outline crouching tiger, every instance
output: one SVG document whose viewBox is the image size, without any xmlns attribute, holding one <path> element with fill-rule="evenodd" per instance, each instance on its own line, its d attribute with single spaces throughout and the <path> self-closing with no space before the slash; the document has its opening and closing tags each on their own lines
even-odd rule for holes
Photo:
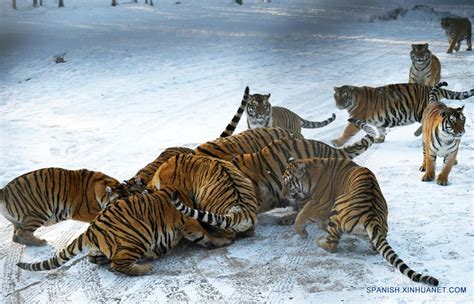
<svg viewBox="0 0 474 304">
<path fill-rule="evenodd" d="M 202 228 L 199 222 L 182 214 L 174 205 L 180 205 L 178 192 L 165 188 L 150 194 L 135 195 L 123 200 L 121 199 L 110 205 L 90 224 L 86 231 L 53 257 L 45 261 L 34 263 L 18 263 L 17 266 L 23 269 L 31 271 L 43 271 L 58 268 L 82 252 L 89 252 L 89 261 L 100 265 L 110 263 L 112 270 L 134 276 L 149 274 L 153 271 L 151 264 L 136 264 L 141 258 L 156 258 L 172 249 L 183 237 L 204 247 L 211 248 L 221 247 L 229 244 L 233 241 L 226 238 L 215 238 Z"/>
<path fill-rule="evenodd" d="M 234 166 L 229 162 L 205 156 L 197 156 L 189 154 L 179 154 L 161 165 L 153 177 L 151 184 L 157 189 L 164 187 L 170 187 L 180 192 L 184 205 L 177 205 L 178 210 L 191 217 L 218 227 L 221 233 L 227 233 L 230 238 L 235 238 L 236 234 L 248 236 L 253 235 L 257 219 L 257 201 L 251 181 L 247 178 Z M 214 223 L 216 219 L 208 216 L 206 212 L 211 212 L 222 216 L 219 226 Z"/>
<path fill-rule="evenodd" d="M 324 220 L 328 220 L 327 229 L 328 236 L 317 240 L 318 246 L 329 252 L 335 252 L 342 233 L 352 233 L 368 237 L 374 249 L 378 251 L 385 259 L 402 273 L 414 281 L 437 286 L 439 281 L 433 277 L 419 274 L 408 267 L 391 248 L 387 241 L 387 205 L 375 176 L 369 169 L 359 166 L 350 160 L 344 159 L 311 158 L 302 160 L 291 161 L 283 174 L 283 186 L 282 191 L 288 199 L 295 200 L 298 205 L 304 205 L 297 217 L 295 226 L 298 233 L 303 237 L 307 237 L 307 233 L 303 227 L 304 223 Z"/>
<path fill-rule="evenodd" d="M 421 122 L 424 111 L 429 102 L 430 92 L 432 87 L 420 84 L 410 83 L 412 84 L 394 84 L 381 87 L 369 87 L 343 86 L 334 88 L 335 92 L 334 97 L 336 102 L 336 106 L 340 109 L 347 109 L 350 117 L 360 120 L 377 127 L 379 134 L 376 138 L 376 142 L 383 142 L 387 132 L 386 128 L 398 126 L 403 126 L 411 124 L 415 122 Z M 349 123 L 344 130 L 340 137 L 330 142 L 335 146 L 340 146 L 344 144 L 360 130 L 354 124 Z M 443 97 L 449 99 L 464 99 L 474 96 L 474 89 L 463 92 L 455 92 L 443 89 L 437 90 L 438 98 Z"/>
<path fill-rule="evenodd" d="M 119 182 L 115 179 L 100 172 L 90 171 L 85 169 L 79 170 L 68 170 L 60 168 L 44 168 L 24 174 L 10 181 L 4 188 L 0 189 L 0 213 L 13 224 L 14 229 L 12 241 L 17 243 L 36 246 L 46 245 L 46 241 L 35 237 L 34 233 L 39 227 L 51 225 L 67 219 L 71 219 L 90 223 L 104 207 L 118 197 L 117 190 L 120 186 Z"/>
</svg>

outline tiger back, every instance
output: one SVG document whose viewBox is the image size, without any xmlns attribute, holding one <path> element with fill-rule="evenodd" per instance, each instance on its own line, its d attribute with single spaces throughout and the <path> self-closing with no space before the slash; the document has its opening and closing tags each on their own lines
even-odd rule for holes
<svg viewBox="0 0 474 304">
<path fill-rule="evenodd" d="M 332 253 L 336 252 L 339 241 L 343 233 L 352 233 L 368 237 L 374 249 L 378 251 L 385 259 L 402 273 L 414 281 L 437 286 L 439 282 L 436 278 L 418 273 L 410 269 L 398 256 L 387 242 L 387 234 L 388 230 L 387 221 L 388 211 L 386 202 L 375 176 L 368 168 L 362 167 L 347 159 L 325 158 L 312 158 L 308 159 L 296 160 L 288 164 L 283 175 L 283 184 L 282 192 L 290 199 L 298 201 L 298 204 L 304 205 L 297 217 L 295 226 L 297 231 L 303 238 L 308 237 L 303 225 L 310 221 L 328 220 L 327 229 L 327 236 L 317 240 L 318 246 L 327 251 Z"/>
<path fill-rule="evenodd" d="M 428 43 L 423 44 L 412 44 L 412 49 L 410 53 L 412 64 L 410 68 L 409 77 L 409 83 L 415 83 L 424 84 L 430 86 L 434 86 L 440 81 L 441 73 L 441 65 L 439 60 L 429 49 Z"/>
<path fill-rule="evenodd" d="M 464 127 L 465 123 L 465 117 L 463 113 L 464 106 L 459 108 L 452 108 L 448 107 L 443 103 L 436 101 L 429 104 L 425 110 L 423 116 L 423 161 L 420 170 L 425 172 L 421 181 L 432 181 L 435 177 L 435 164 L 437 156 L 444 157 L 444 166 L 437 178 L 437 184 L 444 186 L 448 184 L 448 176 L 452 168 L 455 163 L 461 139 L 465 131 Z"/>
<path fill-rule="evenodd" d="M 395 84 L 379 87 L 371 87 L 365 86 L 361 87 L 353 86 L 334 87 L 335 92 L 334 96 L 337 107 L 342 110 L 344 109 L 348 111 L 350 117 L 367 123 L 376 127 L 379 134 L 374 141 L 378 143 L 383 142 L 388 128 L 409 125 L 422 120 L 423 112 L 429 103 L 430 93 L 432 87 L 420 84 L 412 83 L 408 84 Z M 349 122 L 339 137 L 331 141 L 334 146 L 342 146 L 354 136 L 360 130 L 353 123 Z M 468 98 L 474 95 L 474 89 L 462 92 L 456 92 L 443 89 L 439 89 L 436 93 L 438 94 L 437 98 L 455 99 L 459 100 Z"/>
<path fill-rule="evenodd" d="M 231 160 L 235 154 L 236 155 L 257 152 L 275 140 L 288 137 L 293 138 L 302 138 L 302 135 L 283 128 L 260 128 L 256 129 L 252 129 L 244 131 L 235 135 L 210 141 L 200 145 L 194 151 L 196 155 L 208 156 L 226 160 Z"/>
<path fill-rule="evenodd" d="M 441 19 L 441 26 L 445 33 L 448 39 L 449 47 L 446 53 L 452 53 L 453 50 L 459 51 L 461 42 L 462 40 L 466 40 L 467 44 L 467 51 L 472 51 L 472 26 L 470 20 L 467 18 L 445 17 Z"/>
<path fill-rule="evenodd" d="M 247 177 L 252 181 L 256 192 L 259 204 L 258 209 L 259 214 L 278 207 L 284 207 L 288 206 L 288 201 L 281 195 L 281 178 L 289 158 L 298 159 L 313 157 L 325 157 L 346 158 L 351 159 L 363 153 L 373 144 L 375 131 L 361 122 L 354 122 L 360 127 L 372 134 L 366 136 L 352 145 L 339 149 L 315 140 L 287 138 L 275 141 L 258 152 L 235 156 L 231 162 Z"/>
<path fill-rule="evenodd" d="M 217 227 L 225 232 L 230 233 L 231 237 L 235 237 L 237 233 L 245 235 L 252 235 L 257 221 L 257 199 L 251 181 L 247 178 L 234 166 L 229 162 L 205 156 L 197 156 L 189 154 L 180 154 L 170 159 L 159 168 L 152 179 L 152 185 L 157 189 L 164 187 L 169 187 L 179 191 L 184 204 L 175 206 L 185 214 Z M 208 216 L 208 212 L 223 216 L 219 218 Z"/>
<path fill-rule="evenodd" d="M 46 244 L 45 240 L 37 238 L 33 234 L 39 227 L 51 225 L 64 220 L 71 219 L 90 223 L 106 205 L 115 200 L 118 196 L 115 190 L 120 187 L 120 183 L 115 179 L 100 172 L 85 170 L 68 170 L 60 168 L 44 168 L 24 174 L 10 181 L 0 192 L 0 211 L 6 219 L 12 223 L 14 228 L 13 237 L 14 242 L 27 245 L 40 246 Z"/>
<path fill-rule="evenodd" d="M 82 252 L 89 252 L 89 261 L 100 265 L 110 263 L 112 270 L 133 276 L 149 274 L 153 271 L 151 264 L 136 263 L 142 258 L 156 258 L 164 254 L 177 245 L 182 237 L 207 248 L 221 247 L 232 243 L 229 239 L 213 237 L 205 230 L 201 226 L 199 222 L 184 215 L 172 205 L 180 202 L 176 192 L 170 189 L 164 189 L 150 194 L 137 195 L 131 196 L 124 200 L 121 199 L 110 205 L 96 217 L 84 233 L 74 240 L 65 248 L 46 261 L 34 263 L 26 263 L 22 262 L 17 264 L 20 268 L 31 271 L 43 271 L 58 268 Z"/>
</svg>

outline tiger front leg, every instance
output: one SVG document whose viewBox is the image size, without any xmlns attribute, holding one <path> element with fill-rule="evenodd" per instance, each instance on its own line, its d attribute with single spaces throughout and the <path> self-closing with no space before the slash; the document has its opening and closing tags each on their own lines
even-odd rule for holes
<svg viewBox="0 0 474 304">
<path fill-rule="evenodd" d="M 424 162 L 425 164 L 425 169 L 426 167 L 425 173 L 422 178 L 422 181 L 426 182 L 429 181 L 433 181 L 435 177 L 435 175 L 436 155 L 431 155 L 431 153 L 428 153 L 425 152 Z M 429 152 L 429 147 L 425 147 L 428 151 Z"/>
<path fill-rule="evenodd" d="M 452 53 L 454 48 L 455 48 L 455 44 L 456 46 L 457 41 L 453 39 L 454 40 L 451 40 L 449 41 L 450 45 L 447 51 L 448 54 Z"/>
<path fill-rule="evenodd" d="M 295 229 L 299 235 L 303 238 L 307 238 L 308 234 L 305 228 L 306 223 L 309 221 L 314 222 L 322 220 L 327 218 L 327 214 L 326 214 L 325 210 L 321 210 L 321 206 L 324 206 L 328 204 L 323 204 L 318 200 L 312 200 L 307 202 L 302 209 L 298 214 L 295 221 Z"/>
<path fill-rule="evenodd" d="M 454 49 L 457 53 L 460 49 L 461 41 L 457 41 L 457 42 L 456 44 Z"/>
<path fill-rule="evenodd" d="M 336 139 L 331 141 L 331 144 L 336 147 L 339 147 L 343 145 L 348 141 L 356 134 L 361 130 L 354 124 L 349 122 L 346 126 L 343 132 L 340 136 L 340 137 Z"/>
<path fill-rule="evenodd" d="M 458 149 L 455 149 L 457 150 L 447 157 L 447 162 L 445 163 L 443 168 L 437 178 L 437 184 L 440 185 L 444 186 L 448 185 L 448 176 L 452 168 L 456 161 L 456 158 Z"/>
<path fill-rule="evenodd" d="M 225 237 L 221 238 L 212 236 L 203 228 L 197 220 L 190 218 L 186 218 L 183 230 L 183 234 L 185 238 L 193 242 L 209 249 L 219 248 L 231 244 L 234 240 L 236 236 L 236 233 L 230 233 L 229 237 Z"/>
<path fill-rule="evenodd" d="M 330 218 L 327 228 L 328 235 L 326 237 L 322 237 L 317 239 L 316 244 L 323 249 L 331 253 L 333 253 L 337 252 L 337 246 L 339 242 L 341 236 L 343 232 L 341 228 L 338 224 L 339 223 L 332 221 Z"/>
</svg>

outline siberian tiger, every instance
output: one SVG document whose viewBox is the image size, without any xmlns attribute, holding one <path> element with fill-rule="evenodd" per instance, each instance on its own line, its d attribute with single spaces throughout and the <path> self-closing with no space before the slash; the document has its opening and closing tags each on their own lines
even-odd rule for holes
<svg viewBox="0 0 474 304">
<path fill-rule="evenodd" d="M 336 252 L 338 243 L 343 233 L 351 233 L 368 236 L 373 248 L 379 252 L 385 259 L 402 273 L 414 281 L 437 286 L 439 281 L 433 277 L 419 274 L 408 267 L 391 248 L 386 239 L 388 230 L 387 221 L 387 205 L 376 178 L 370 170 L 346 159 L 312 158 L 290 162 L 283 175 L 283 185 L 282 192 L 290 199 L 296 200 L 305 205 L 298 215 L 296 221 L 296 230 L 303 238 L 308 236 L 302 225 L 308 221 L 329 220 L 327 227 L 328 235 L 317 240 L 318 246 L 329 252 Z"/>
<path fill-rule="evenodd" d="M 365 87 L 350 86 L 334 87 L 335 92 L 334 97 L 336 102 L 336 106 L 340 109 L 347 109 L 350 117 L 360 120 L 377 127 L 380 135 L 374 139 L 379 143 L 384 141 L 387 127 L 391 127 L 408 125 L 417 122 L 421 122 L 423 112 L 429 102 L 430 92 L 432 87 L 420 84 L 393 84 L 381 87 Z M 347 142 L 350 138 L 356 134 L 359 130 L 354 124 L 349 123 L 339 138 L 330 142 L 335 146 L 341 146 Z M 439 89 L 437 98 L 443 97 L 449 99 L 465 99 L 474 96 L 474 89 L 463 92 L 455 92 L 443 89 Z"/>
<path fill-rule="evenodd" d="M 138 171 L 132 178 L 125 182 L 128 187 L 128 190 L 132 193 L 141 193 L 145 190 L 149 183 L 152 179 L 154 174 L 159 167 L 165 162 L 172 157 L 178 154 L 194 154 L 194 150 L 184 147 L 171 147 L 166 149 L 152 162 L 147 165 L 143 168 Z"/>
<path fill-rule="evenodd" d="M 320 128 L 325 126 L 335 120 L 335 115 L 333 112 L 332 117 L 320 122 L 314 122 L 305 120 L 295 113 L 283 107 L 272 106 L 269 101 L 271 94 L 264 95 L 260 94 L 256 94 L 250 95 L 248 87 L 247 87 L 241 104 L 237 112 L 225 130 L 221 135 L 221 137 L 231 136 L 242 115 L 244 109 L 246 109 L 247 119 L 247 124 L 249 129 L 278 127 L 287 129 L 296 134 L 301 134 L 301 128 Z"/>
<path fill-rule="evenodd" d="M 258 201 L 258 212 L 265 212 L 277 207 L 287 207 L 288 203 L 281 194 L 281 178 L 287 162 L 289 158 L 299 159 L 313 157 L 326 157 L 345 158 L 352 159 L 366 151 L 374 141 L 375 130 L 358 121 L 353 121 L 356 125 L 361 127 L 370 134 L 352 145 L 339 149 L 330 146 L 326 144 L 315 140 L 287 138 L 276 140 L 258 152 L 240 155 L 236 155 L 231 161 L 243 174 L 251 180 L 254 186 Z"/>
<path fill-rule="evenodd" d="M 412 49 L 410 55 L 412 62 L 412 66 L 410 67 L 409 78 L 409 83 L 415 83 L 424 84 L 430 86 L 434 86 L 440 81 L 441 65 L 439 59 L 427 48 L 429 47 L 428 42 L 424 44 L 412 44 Z"/>
<path fill-rule="evenodd" d="M 45 245 L 47 241 L 35 237 L 33 233 L 40 227 L 51 225 L 64 220 L 71 219 L 90 223 L 106 205 L 118 197 L 116 190 L 120 187 L 120 183 L 115 179 L 100 172 L 90 171 L 85 169 L 79 170 L 68 170 L 60 168 L 44 168 L 24 174 L 10 181 L 4 188 L 0 189 L 0 213 L 13 224 L 14 229 L 12 241 L 17 243 L 26 245 L 39 246 Z"/>
<path fill-rule="evenodd" d="M 444 157 L 444 166 L 437 178 L 437 184 L 444 186 L 448 184 L 448 176 L 453 166 L 456 162 L 456 158 L 459 148 L 461 138 L 465 131 L 464 127 L 465 123 L 465 117 L 463 114 L 463 106 L 459 108 L 451 108 L 440 102 L 431 102 L 426 108 L 423 114 L 423 161 L 419 171 L 425 172 L 422 181 L 432 181 L 435 177 L 435 163 L 437 156 Z"/>
<path fill-rule="evenodd" d="M 89 261 L 101 265 L 111 262 L 111 269 L 129 275 L 144 275 L 152 272 L 152 266 L 148 264 L 136 264 L 140 258 L 156 258 L 173 248 L 183 237 L 191 241 L 208 248 L 214 248 L 229 245 L 232 241 L 226 238 L 215 238 L 202 228 L 198 221 L 182 214 L 170 203 L 179 204 L 178 192 L 166 188 L 150 194 L 136 195 L 128 197 L 124 200 L 120 199 L 110 205 L 97 216 L 84 233 L 74 240 L 64 249 L 48 260 L 35 263 L 18 263 L 17 266 L 23 269 L 31 271 L 43 271 L 58 268 L 75 256 L 84 251 L 89 251 Z"/>
<path fill-rule="evenodd" d="M 444 17 L 441 21 L 441 27 L 444 29 L 450 45 L 446 53 L 452 53 L 453 49 L 459 52 L 461 41 L 466 39 L 467 45 L 467 51 L 472 51 L 472 44 L 471 40 L 472 36 L 472 30 L 471 23 L 468 18 L 464 18 Z"/>
<path fill-rule="evenodd" d="M 231 235 L 232 239 L 238 233 L 244 235 L 252 235 L 257 221 L 257 201 L 251 181 L 229 162 L 205 156 L 197 156 L 189 154 L 179 154 L 161 165 L 150 183 L 157 189 L 164 187 L 170 187 L 177 190 L 182 194 L 181 198 L 187 207 L 191 207 L 191 209 L 184 208 L 177 206 L 179 210 L 185 214 L 205 222 L 209 221 L 203 212 L 200 216 L 196 209 L 206 212 L 211 212 L 222 215 L 226 220 L 218 227 Z"/>
<path fill-rule="evenodd" d="M 223 138 L 217 138 L 216 140 L 207 142 L 198 146 L 195 150 L 195 155 L 200 155 L 209 156 L 225 160 L 231 160 L 235 154 L 236 155 L 257 152 L 275 140 L 289 137 L 292 138 L 302 139 L 303 138 L 301 134 L 296 134 L 287 129 L 277 128 L 260 128 L 256 129 L 252 129 L 244 131 L 238 134 Z"/>
</svg>

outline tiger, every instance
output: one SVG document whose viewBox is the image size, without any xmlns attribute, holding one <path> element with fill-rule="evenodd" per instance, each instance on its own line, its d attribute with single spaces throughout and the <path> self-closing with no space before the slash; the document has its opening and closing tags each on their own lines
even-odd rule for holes
<svg viewBox="0 0 474 304">
<path fill-rule="evenodd" d="M 228 245 L 233 241 L 226 238 L 217 238 L 212 236 L 202 227 L 198 221 L 179 212 L 173 204 L 179 204 L 179 195 L 177 191 L 168 188 L 164 188 L 156 192 L 130 196 L 125 199 L 120 199 L 106 207 L 90 224 L 85 232 L 75 239 L 65 248 L 51 258 L 42 262 L 32 263 L 21 262 L 16 265 L 24 270 L 35 271 L 43 271 L 55 269 L 60 267 L 77 255 L 83 252 L 89 252 L 88 258 L 90 262 L 101 265 L 111 263 L 111 269 L 118 272 L 133 276 L 147 275 L 153 272 L 153 267 L 150 263 L 140 264 L 136 263 L 142 258 L 155 259 L 172 249 L 184 238 L 207 248 L 216 248 Z"/>
<path fill-rule="evenodd" d="M 170 158 L 178 154 L 194 154 L 194 150 L 186 147 L 169 147 L 164 150 L 155 160 L 147 165 L 143 168 L 138 171 L 134 176 L 125 182 L 129 192 L 134 194 L 141 193 L 147 189 L 147 187 L 152 188 L 148 185 L 152 179 L 154 174 L 159 167 Z"/>
<path fill-rule="evenodd" d="M 431 87 L 426 85 L 412 83 L 410 84 L 395 84 L 378 87 L 361 87 L 345 85 L 341 87 L 334 87 L 334 95 L 336 106 L 340 109 L 346 109 L 351 117 L 365 122 L 376 127 L 379 133 L 375 140 L 376 143 L 384 142 L 388 127 L 403 126 L 411 124 L 415 122 L 421 122 L 423 112 L 429 102 L 429 98 Z M 331 144 L 337 147 L 344 145 L 348 140 L 356 134 L 359 130 L 354 124 L 348 123 L 341 135 L 336 139 L 332 140 Z M 439 89 L 438 94 L 438 98 L 443 97 L 449 99 L 464 99 L 474 96 L 474 89 L 463 92 L 455 92 L 443 89 Z"/>
<path fill-rule="evenodd" d="M 437 156 L 444 157 L 444 166 L 437 178 L 437 184 L 444 186 L 448 185 L 448 176 L 452 168 L 456 163 L 456 159 L 459 148 L 461 138 L 465 132 L 465 117 L 463 113 L 464 106 L 457 108 L 452 108 L 447 106 L 443 103 L 438 101 L 432 101 L 426 108 L 423 114 L 423 161 L 419 171 L 425 172 L 421 181 L 433 181 L 435 177 L 435 163 Z"/>
<path fill-rule="evenodd" d="M 298 213 L 295 226 L 296 230 L 304 239 L 308 236 L 302 225 L 309 221 L 328 220 L 327 229 L 327 236 L 320 238 L 316 242 L 319 247 L 331 253 L 336 252 L 338 243 L 343 233 L 351 233 L 368 237 L 374 249 L 380 253 L 385 259 L 402 273 L 415 282 L 422 282 L 430 285 L 437 286 L 439 282 L 436 278 L 426 275 L 422 275 L 409 268 L 398 256 L 388 243 L 387 238 L 387 219 L 388 213 L 387 204 L 374 174 L 367 168 L 360 166 L 348 159 L 324 158 L 310 158 L 290 161 L 282 176 L 283 182 L 282 193 L 289 199 L 298 201 L 304 205 L 303 209 Z"/>
<path fill-rule="evenodd" d="M 435 86 L 440 80 L 441 69 L 441 65 L 439 60 L 429 49 L 429 43 L 423 44 L 412 44 L 412 49 L 410 55 L 412 62 L 409 73 L 409 83 L 415 83 L 424 84 L 430 86 Z"/>
<path fill-rule="evenodd" d="M 303 138 L 301 134 L 296 134 L 289 130 L 281 128 L 259 128 L 257 129 L 250 129 L 234 135 L 223 138 L 218 138 L 215 140 L 204 143 L 198 146 L 194 151 L 196 155 L 208 156 L 229 161 L 236 155 L 257 152 L 275 140 L 288 137 L 291 138 L 301 139 Z"/>
<path fill-rule="evenodd" d="M 15 178 L 0 190 L 0 213 L 13 224 L 13 242 L 25 245 L 36 246 L 46 245 L 46 240 L 35 237 L 34 232 L 42 226 L 48 226 L 69 219 L 85 222 L 91 222 L 103 208 L 117 198 L 120 184 L 116 179 L 97 171 L 90 171 L 85 169 L 77 170 L 69 170 L 61 168 L 44 168 L 27 173 Z"/>
<path fill-rule="evenodd" d="M 221 135 L 221 137 L 226 137 L 232 135 L 243 113 L 244 109 L 247 115 L 247 124 L 249 129 L 263 128 L 280 127 L 289 130 L 295 134 L 301 134 L 301 128 L 321 128 L 329 124 L 334 121 L 336 117 L 334 112 L 331 117 L 321 122 L 314 122 L 305 120 L 295 113 L 285 107 L 272 106 L 269 100 L 271 94 L 249 94 L 249 89 L 247 86 L 240 106 L 237 112 L 225 130 Z"/>
<path fill-rule="evenodd" d="M 291 157 L 297 159 L 312 157 L 331 157 L 352 159 L 366 151 L 374 142 L 375 131 L 364 123 L 356 120 L 351 120 L 355 125 L 364 129 L 368 134 L 363 138 L 352 145 L 338 149 L 317 140 L 287 138 L 276 140 L 258 152 L 234 156 L 232 162 L 243 174 L 251 180 L 256 192 L 258 201 L 258 212 L 262 213 L 278 207 L 287 207 L 288 203 L 281 194 L 281 177 L 284 171 L 287 161 Z M 293 220 L 290 215 L 289 221 Z"/>
<path fill-rule="evenodd" d="M 445 32 L 448 39 L 449 45 L 450 43 L 447 53 L 452 53 L 453 49 L 459 52 L 461 41 L 466 39 L 467 45 L 467 51 L 472 51 L 472 44 L 471 40 L 472 36 L 472 28 L 470 20 L 466 18 L 445 17 L 441 19 L 441 27 Z"/>
<path fill-rule="evenodd" d="M 164 187 L 169 187 L 180 191 L 184 204 L 192 209 L 178 208 L 185 214 L 192 217 L 199 214 L 196 209 L 206 212 L 211 212 L 222 215 L 226 218 L 223 225 L 217 227 L 224 233 L 228 233 L 230 239 L 238 236 L 249 236 L 253 235 L 257 219 L 257 199 L 251 181 L 247 178 L 234 166 L 230 162 L 205 156 L 198 156 L 190 154 L 178 154 L 160 166 L 152 178 L 151 184 L 158 190 Z M 205 216 L 199 220 L 206 222 Z"/>
</svg>

